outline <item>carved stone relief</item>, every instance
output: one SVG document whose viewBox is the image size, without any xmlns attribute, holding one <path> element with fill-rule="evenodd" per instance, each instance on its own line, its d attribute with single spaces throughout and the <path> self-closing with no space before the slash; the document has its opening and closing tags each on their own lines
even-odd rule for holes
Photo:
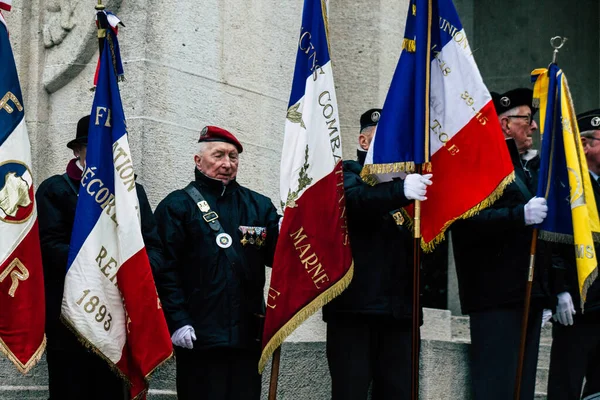
<svg viewBox="0 0 600 400">
<path fill-rule="evenodd" d="M 44 12 L 42 33 L 45 50 L 45 60 L 43 76 L 43 83 L 45 88 L 49 93 L 53 93 L 68 83 L 81 72 L 96 52 L 97 48 L 94 2 L 78 0 L 47 0 Z M 103 0 L 106 9 L 116 13 L 123 0 Z"/>
</svg>

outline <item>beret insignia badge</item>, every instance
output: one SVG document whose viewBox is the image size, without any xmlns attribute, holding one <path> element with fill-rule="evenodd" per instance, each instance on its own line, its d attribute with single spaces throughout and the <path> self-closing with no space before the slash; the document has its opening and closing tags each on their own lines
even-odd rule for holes
<svg viewBox="0 0 600 400">
<path fill-rule="evenodd" d="M 376 111 L 374 111 L 371 115 L 371 121 L 377 123 L 380 119 L 380 112 Z"/>
</svg>

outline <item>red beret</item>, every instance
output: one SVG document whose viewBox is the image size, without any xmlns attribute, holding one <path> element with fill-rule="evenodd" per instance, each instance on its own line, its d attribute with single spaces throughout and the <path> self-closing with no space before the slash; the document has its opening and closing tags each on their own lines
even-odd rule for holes
<svg viewBox="0 0 600 400">
<path fill-rule="evenodd" d="M 237 149 L 240 154 L 243 150 L 243 146 L 233 134 L 226 130 L 215 126 L 207 126 L 202 129 L 198 142 L 226 142 L 234 145 Z"/>
</svg>

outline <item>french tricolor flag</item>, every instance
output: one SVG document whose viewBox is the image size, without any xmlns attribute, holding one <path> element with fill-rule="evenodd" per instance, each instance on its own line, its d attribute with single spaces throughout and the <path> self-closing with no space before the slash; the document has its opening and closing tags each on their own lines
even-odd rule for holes
<svg viewBox="0 0 600 400">
<path fill-rule="evenodd" d="M 36 206 L 35 202 L 32 169 L 31 149 L 24 116 L 25 112 L 24 104 L 15 62 L 9 40 L 7 28 L 0 15 L 0 84 L 0 339 L 0 353 L 4 353 L 21 372 L 25 373 L 31 369 L 41 357 L 45 347 L 44 327 L 45 323 L 44 288 Z M 0 0 L 0 9 L 10 10 L 10 1 Z"/>
<path fill-rule="evenodd" d="M 80 339 L 102 356 L 112 367 L 129 380 L 131 399 L 143 398 L 148 387 L 148 375 L 173 354 L 171 340 L 156 290 L 142 235 L 133 163 L 129 146 L 125 118 L 113 61 L 120 58 L 112 51 L 118 51 L 116 32 L 108 28 L 101 57 L 97 85 L 91 112 L 86 163 L 81 182 L 69 254 L 62 306 L 62 318 L 76 333 Z"/>
<path fill-rule="evenodd" d="M 504 188 L 513 178 L 513 167 L 490 95 L 479 72 L 465 32 L 451 0 L 412 0 L 409 5 L 403 48 L 362 173 L 364 179 L 373 183 L 392 179 L 415 171 L 416 165 L 422 165 L 424 172 L 433 173 L 433 185 L 428 188 L 426 201 L 421 206 L 422 248 L 429 250 L 444 238 L 444 232 L 454 220 L 471 216 L 494 202 L 502 193 Z"/>
<path fill-rule="evenodd" d="M 4 24 L 6 28 L 6 22 L 4 19 L 1 10 L 10 11 L 11 9 L 12 0 L 0 0 L 0 23 Z"/>
<path fill-rule="evenodd" d="M 258 369 L 263 370 L 269 358 L 291 332 L 312 314 L 343 291 L 350 283 L 353 273 L 353 262 L 348 238 L 343 183 L 341 136 L 337 100 L 329 51 L 327 5 L 326 0 L 305 0 L 301 26 L 296 49 L 296 61 L 285 127 L 283 150 L 281 159 L 280 192 L 284 216 L 274 257 L 263 336 L 263 350 Z"/>
</svg>

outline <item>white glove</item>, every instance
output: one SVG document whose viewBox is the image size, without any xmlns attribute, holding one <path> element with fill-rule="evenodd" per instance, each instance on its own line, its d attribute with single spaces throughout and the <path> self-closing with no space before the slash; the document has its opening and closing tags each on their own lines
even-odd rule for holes
<svg viewBox="0 0 600 400">
<path fill-rule="evenodd" d="M 282 224 L 283 220 L 283 217 L 280 217 L 279 221 L 278 222 L 278 228 L 280 232 Z"/>
<path fill-rule="evenodd" d="M 571 295 L 567 292 L 563 292 L 557 295 L 558 299 L 558 303 L 554 320 L 566 326 L 569 325 L 573 325 L 573 317 L 576 313 L 573 303 Z"/>
<path fill-rule="evenodd" d="M 538 197 L 534 197 L 524 206 L 525 222 L 526 225 L 541 224 L 546 217 L 548 210 L 546 199 Z"/>
<path fill-rule="evenodd" d="M 193 349 L 193 343 L 196 339 L 194 328 L 190 325 L 185 325 L 174 332 L 171 338 L 173 344 L 177 346 L 189 349 Z"/>
<path fill-rule="evenodd" d="M 422 201 L 427 200 L 426 194 L 427 186 L 432 185 L 431 177 L 432 179 L 432 174 L 421 175 L 419 174 L 408 174 L 404 180 L 404 194 L 407 199 L 414 200 L 418 200 Z"/>
<path fill-rule="evenodd" d="M 552 310 L 548 309 L 543 309 L 542 322 L 541 326 L 544 327 L 552 317 Z"/>
</svg>

